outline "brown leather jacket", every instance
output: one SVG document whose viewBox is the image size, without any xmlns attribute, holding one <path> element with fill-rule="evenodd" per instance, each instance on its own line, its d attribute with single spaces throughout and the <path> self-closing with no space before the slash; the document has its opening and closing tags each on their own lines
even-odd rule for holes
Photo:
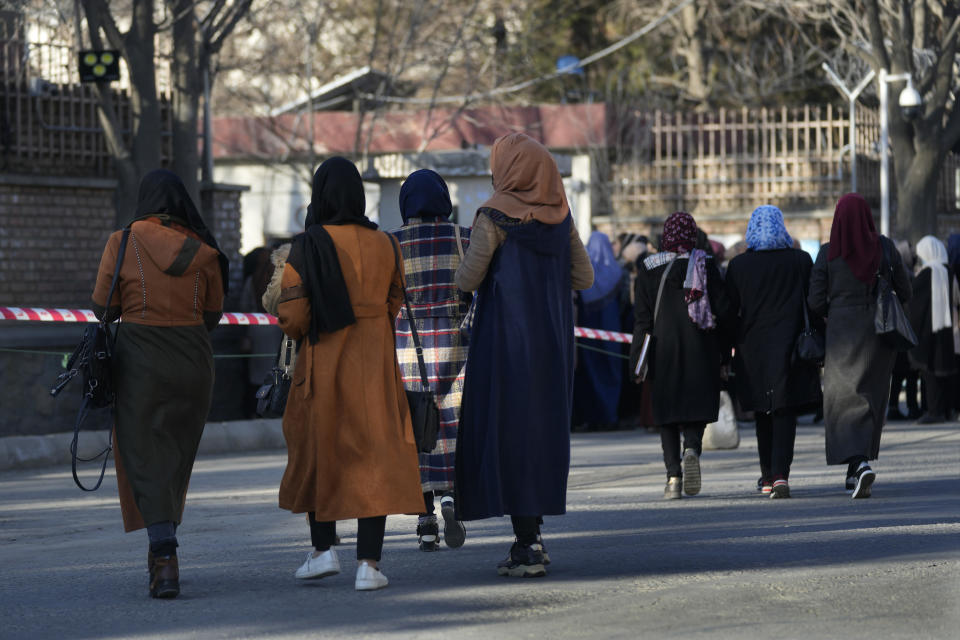
<svg viewBox="0 0 960 640">
<path fill-rule="evenodd" d="M 216 327 L 222 314 L 223 290 L 217 251 L 201 241 L 193 231 L 175 223 L 163 224 L 159 218 L 149 218 L 132 224 L 118 283 L 110 308 L 109 319 L 121 315 L 124 322 L 155 326 L 179 326 L 204 325 L 210 330 Z M 100 314 L 106 305 L 123 231 L 116 231 L 109 238 L 103 253 L 92 298 L 95 311 Z"/>
</svg>

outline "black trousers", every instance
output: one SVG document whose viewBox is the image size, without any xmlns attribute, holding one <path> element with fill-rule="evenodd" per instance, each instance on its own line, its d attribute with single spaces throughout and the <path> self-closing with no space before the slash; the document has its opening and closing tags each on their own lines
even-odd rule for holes
<svg viewBox="0 0 960 640">
<path fill-rule="evenodd" d="M 694 449 L 699 457 L 702 453 L 702 437 L 707 423 L 701 422 L 695 423 L 674 423 L 660 426 L 661 441 L 664 460 L 668 477 L 680 477 L 682 473 L 681 458 L 682 453 L 680 436 L 683 432 L 683 449 Z"/>
<path fill-rule="evenodd" d="M 519 543 L 523 545 L 529 545 L 537 542 L 537 538 L 540 533 L 540 524 L 542 524 L 542 517 L 536 516 L 511 516 L 511 521 L 515 535 Z"/>
<path fill-rule="evenodd" d="M 906 402 L 908 414 L 917 414 L 920 410 L 918 402 L 918 374 L 915 370 L 905 374 L 901 374 L 894 371 L 892 375 L 891 392 L 889 402 L 889 406 L 895 408 L 899 408 L 899 394 L 905 382 L 906 385 Z"/>
<path fill-rule="evenodd" d="M 378 561 L 381 559 L 385 529 L 386 515 L 358 519 L 357 554 L 357 560 L 366 559 Z M 336 542 L 336 521 L 319 522 L 315 519 L 314 512 L 308 513 L 312 544 L 317 551 L 326 551 Z"/>
<path fill-rule="evenodd" d="M 922 372 L 921 376 L 927 399 L 927 411 L 930 415 L 942 417 L 946 419 L 952 411 L 952 399 L 949 392 L 952 376 L 937 376 L 932 373 Z"/>
<path fill-rule="evenodd" d="M 792 413 L 775 413 L 769 414 L 757 413 L 755 417 L 755 426 L 762 477 L 766 479 L 788 478 L 793 458 L 796 432 L 796 415 Z"/>
</svg>

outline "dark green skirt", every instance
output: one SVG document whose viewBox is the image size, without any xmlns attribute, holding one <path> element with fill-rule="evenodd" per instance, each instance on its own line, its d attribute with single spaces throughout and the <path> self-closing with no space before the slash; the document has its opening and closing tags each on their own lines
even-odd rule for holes
<svg viewBox="0 0 960 640">
<path fill-rule="evenodd" d="M 119 329 L 114 359 L 114 380 L 117 393 L 116 418 L 116 445 L 136 506 L 146 525 L 164 521 L 180 522 L 188 483 L 211 402 L 214 371 L 212 352 L 207 330 L 202 326 L 160 327 L 123 323 Z"/>
</svg>

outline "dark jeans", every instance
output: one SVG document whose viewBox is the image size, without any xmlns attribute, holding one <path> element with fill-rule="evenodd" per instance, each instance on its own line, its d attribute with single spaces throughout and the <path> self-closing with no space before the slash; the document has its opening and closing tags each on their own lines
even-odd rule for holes
<svg viewBox="0 0 960 640">
<path fill-rule="evenodd" d="M 660 425 L 661 442 L 663 451 L 663 455 L 668 477 L 680 477 L 682 473 L 681 458 L 682 454 L 680 436 L 682 430 L 683 436 L 683 449 L 694 449 L 699 457 L 702 452 L 702 439 L 706 424 L 702 422 L 695 423 L 679 423 Z"/>
<path fill-rule="evenodd" d="M 515 535 L 519 543 L 523 545 L 530 545 L 537 542 L 537 538 L 540 533 L 540 524 L 542 524 L 542 517 L 534 516 L 511 516 L 511 521 Z"/>
<path fill-rule="evenodd" d="M 147 529 L 150 551 L 156 556 L 166 556 L 174 554 L 178 545 L 176 534 L 176 524 L 168 520 L 148 525 Z"/>
<path fill-rule="evenodd" d="M 365 559 L 379 561 L 381 558 L 385 529 L 386 515 L 358 519 L 357 560 Z M 336 522 L 317 522 L 313 513 L 308 513 L 312 544 L 317 551 L 326 551 L 336 542 Z"/>
<path fill-rule="evenodd" d="M 756 422 L 755 426 L 762 477 L 768 479 L 780 478 L 788 479 L 794 453 L 794 447 L 796 432 L 796 417 L 793 413 L 771 414 L 757 413 L 755 417 Z"/>
<path fill-rule="evenodd" d="M 952 399 L 950 396 L 950 387 L 952 376 L 937 376 L 931 373 L 922 372 L 921 375 L 927 399 L 927 413 L 933 416 L 943 417 L 945 420 L 952 411 Z"/>
</svg>

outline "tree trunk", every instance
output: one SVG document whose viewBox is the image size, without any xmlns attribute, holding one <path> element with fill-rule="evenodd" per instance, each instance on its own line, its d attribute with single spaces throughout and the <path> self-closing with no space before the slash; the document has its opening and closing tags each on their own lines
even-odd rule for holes
<svg viewBox="0 0 960 640">
<path fill-rule="evenodd" d="M 132 127 L 133 131 L 131 148 L 133 160 L 139 177 L 151 170 L 161 167 L 160 105 L 156 89 L 155 48 L 154 41 L 156 30 L 153 20 L 154 1 L 148 0 L 139 0 L 133 4 L 133 18 L 130 31 L 126 37 L 126 49 L 132 87 L 131 99 L 132 103 Z"/>
<path fill-rule="evenodd" d="M 174 84 L 171 99 L 173 112 L 172 125 L 173 154 L 172 169 L 182 180 L 189 194 L 199 206 L 200 200 L 198 170 L 200 165 L 198 127 L 199 119 L 199 97 L 202 92 L 202 83 L 200 68 L 201 58 L 198 45 L 197 29 L 192 0 L 179 0 L 175 6 L 175 13 L 182 17 L 173 24 L 173 57 L 171 70 Z"/>
<path fill-rule="evenodd" d="M 935 145 L 924 145 L 917 150 L 912 162 L 902 167 L 896 167 L 897 197 L 894 228 L 897 239 L 908 239 L 915 244 L 923 235 L 937 235 L 936 187 L 942 170 L 944 156 Z"/>
<path fill-rule="evenodd" d="M 685 43 L 684 54 L 687 66 L 687 81 L 686 92 L 689 99 L 700 104 L 705 103 L 709 97 L 709 88 L 706 79 L 707 71 L 704 53 L 704 34 L 697 13 L 696 3 L 692 3 L 682 8 L 681 15 Z"/>
</svg>

